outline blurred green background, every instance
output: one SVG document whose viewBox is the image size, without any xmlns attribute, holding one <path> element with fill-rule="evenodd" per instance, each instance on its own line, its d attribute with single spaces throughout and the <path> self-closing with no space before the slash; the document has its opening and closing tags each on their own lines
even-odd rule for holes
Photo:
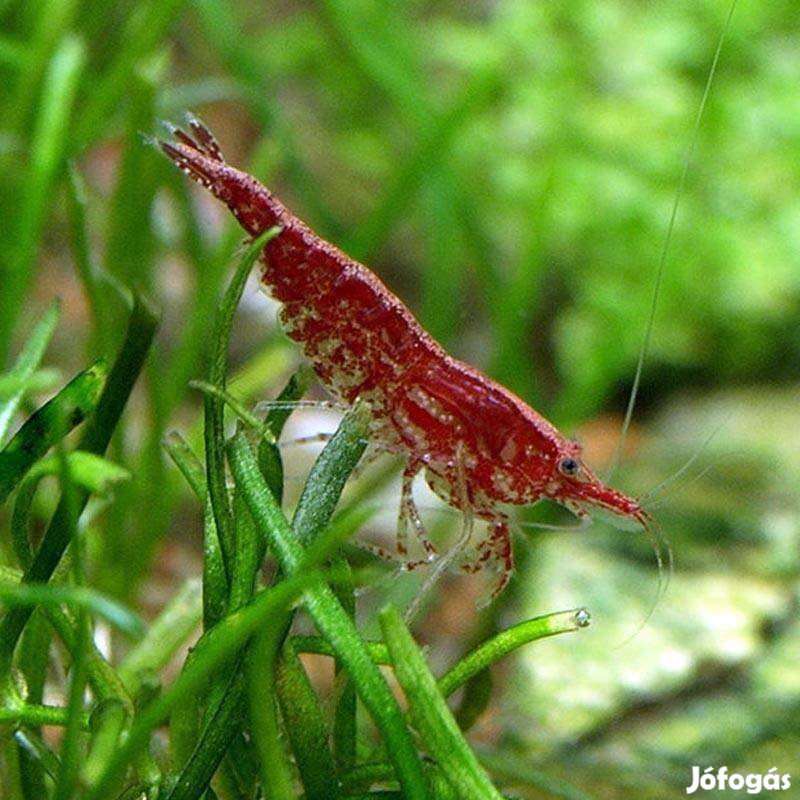
<svg viewBox="0 0 800 800">
<path fill-rule="evenodd" d="M 241 236 L 218 207 L 200 194 L 142 139 L 191 108 L 215 131 L 232 163 L 252 170 L 320 233 L 374 268 L 449 349 L 505 383 L 570 434 L 583 437 L 592 463 L 602 468 L 615 445 L 648 315 L 656 270 L 691 131 L 729 4 L 726 0 L 552 2 L 525 0 L 462 2 L 160 0 L 98 4 L 73 0 L 0 0 L 0 355 L 7 362 L 55 294 L 63 297 L 65 315 L 47 364 L 65 377 L 98 355 L 112 353 L 123 332 L 125 286 L 144 287 L 164 312 L 157 350 L 112 455 L 136 476 L 92 516 L 92 583 L 151 614 L 180 579 L 200 571 L 198 514 L 159 445 L 170 428 L 197 429 L 198 399 L 186 382 L 202 374 L 210 315 Z M 585 604 L 596 620 L 588 631 L 535 645 L 496 671 L 492 706 L 473 730 L 473 742 L 503 755 L 494 766 L 510 791 L 525 797 L 682 797 L 693 764 L 759 772 L 796 770 L 800 748 L 800 670 L 797 666 L 800 542 L 797 487 L 800 440 L 800 20 L 795 2 L 740 3 L 732 19 L 677 216 L 634 425 L 615 484 L 633 495 L 652 490 L 696 454 L 692 467 L 658 494 L 653 508 L 674 549 L 677 568 L 669 591 L 642 630 L 658 579 L 647 541 L 597 524 L 590 532 L 517 537 L 518 571 L 512 586 L 488 614 L 474 611 L 474 582 L 454 578 L 420 628 L 435 660 L 462 649 L 479 628 Z M 273 309 L 252 287 L 238 320 L 234 345 L 238 395 L 253 401 L 272 395 L 300 359 L 277 327 Z"/>
</svg>

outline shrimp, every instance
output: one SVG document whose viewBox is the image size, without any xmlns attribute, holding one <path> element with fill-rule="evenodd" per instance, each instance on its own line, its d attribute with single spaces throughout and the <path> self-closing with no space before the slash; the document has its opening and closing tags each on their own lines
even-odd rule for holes
<svg viewBox="0 0 800 800">
<path fill-rule="evenodd" d="M 452 357 L 422 327 L 406 306 L 368 269 L 317 235 L 253 177 L 228 165 L 215 138 L 199 120 L 189 116 L 189 133 L 172 127 L 173 143 L 158 141 L 160 148 L 182 171 L 226 204 L 248 235 L 254 237 L 276 225 L 282 230 L 261 252 L 263 286 L 282 306 L 279 317 L 288 335 L 300 345 L 322 383 L 341 403 L 367 402 L 371 410 L 370 439 L 382 449 L 402 455 L 404 464 L 396 546 L 399 557 L 408 557 L 408 524 L 415 530 L 426 556 L 422 562 L 407 562 L 409 567 L 436 559 L 437 552 L 427 536 L 412 496 L 413 479 L 422 471 L 433 492 L 464 515 L 470 532 L 473 518 L 488 522 L 486 535 L 462 567 L 471 572 L 492 565 L 498 575 L 492 598 L 505 588 L 514 567 L 509 518 L 503 507 L 530 505 L 546 498 L 560 504 L 586 523 L 593 509 L 602 509 L 650 530 L 652 519 L 638 501 L 604 484 L 582 459 L 580 444 L 562 435 L 555 426 L 516 395 L 476 369 Z"/>
</svg>

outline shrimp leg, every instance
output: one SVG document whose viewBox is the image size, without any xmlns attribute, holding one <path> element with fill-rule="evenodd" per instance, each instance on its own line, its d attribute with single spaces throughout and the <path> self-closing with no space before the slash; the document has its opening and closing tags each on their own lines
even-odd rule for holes
<svg viewBox="0 0 800 800">
<path fill-rule="evenodd" d="M 478 605 L 482 607 L 486 605 L 499 595 L 507 585 L 514 568 L 514 564 L 509 519 L 503 515 L 497 515 L 489 520 L 489 529 L 486 536 L 477 546 L 477 553 L 474 558 L 466 557 L 461 566 L 463 572 L 473 574 L 489 566 L 497 576 L 493 587 L 485 599 L 479 601 Z"/>
<path fill-rule="evenodd" d="M 461 531 L 455 544 L 443 555 L 434 562 L 432 570 L 425 580 L 404 614 L 406 621 L 411 621 L 420 610 L 426 597 L 457 558 L 468 550 L 473 536 L 475 515 L 469 499 L 469 492 L 464 468 L 463 449 L 459 444 L 456 449 L 456 455 L 457 475 L 456 486 L 458 494 L 458 504 L 462 511 L 462 520 Z"/>
<path fill-rule="evenodd" d="M 491 524 L 491 532 L 489 537 L 492 547 L 493 558 L 499 572 L 499 576 L 490 596 L 490 600 L 494 600 L 505 588 L 514 570 L 514 561 L 510 528 L 508 519 L 504 517 L 498 517 Z"/>
<path fill-rule="evenodd" d="M 315 434 L 307 435 L 296 437 L 282 441 L 280 445 L 287 446 L 300 446 L 316 444 L 324 444 L 328 442 L 332 439 L 334 434 L 331 432 L 320 432 Z"/>
<path fill-rule="evenodd" d="M 436 555 L 436 549 L 430 540 L 428 536 L 413 497 L 413 480 L 423 467 L 422 463 L 413 461 L 408 463 L 403 472 L 402 481 L 401 497 L 398 516 L 396 549 L 400 556 L 408 556 L 408 527 L 411 523 L 426 555 L 425 561 L 431 561 Z"/>
</svg>

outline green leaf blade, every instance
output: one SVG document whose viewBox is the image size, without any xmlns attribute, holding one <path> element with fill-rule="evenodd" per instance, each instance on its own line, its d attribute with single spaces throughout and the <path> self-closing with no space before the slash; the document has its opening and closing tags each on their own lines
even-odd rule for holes
<svg viewBox="0 0 800 800">
<path fill-rule="evenodd" d="M 502 800 L 502 796 L 493 785 L 464 738 L 419 649 L 395 608 L 387 605 L 380 613 L 379 618 L 385 641 L 391 656 L 396 676 L 408 699 L 411 717 L 432 757 L 436 760 L 449 781 L 464 800 Z"/>
<path fill-rule="evenodd" d="M 0 397 L 0 445 L 4 440 L 23 395 L 26 386 L 33 376 L 43 357 L 46 349 L 53 335 L 61 313 L 61 303 L 56 299 L 50 306 L 29 337 L 22 352 L 13 367 L 4 378 L 9 379 L 8 396 Z M 13 379 L 14 385 L 10 385 Z"/>
<path fill-rule="evenodd" d="M 349 673 L 360 696 L 381 730 L 388 750 L 408 798 L 428 798 L 428 788 L 416 750 L 399 708 L 385 680 L 378 670 L 352 621 L 329 587 L 320 582 L 305 592 L 306 609 L 322 634 L 330 643 Z M 229 457 L 235 478 L 256 524 L 267 539 L 283 568 L 290 575 L 297 573 L 304 560 L 304 551 L 295 533 L 282 513 L 260 472 L 256 458 L 243 434 L 238 433 L 229 447 Z"/>
<path fill-rule="evenodd" d="M 88 369 L 80 373 L 53 398 L 36 411 L 23 425 L 13 438 L 0 453 L 0 503 L 4 502 L 13 489 L 40 458 L 74 427 L 82 422 L 95 409 L 109 372 L 104 361 L 99 361 Z"/>
</svg>

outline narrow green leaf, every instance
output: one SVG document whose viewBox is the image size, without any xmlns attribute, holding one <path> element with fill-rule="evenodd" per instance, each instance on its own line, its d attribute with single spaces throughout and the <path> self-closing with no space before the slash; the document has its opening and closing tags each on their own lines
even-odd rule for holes
<svg viewBox="0 0 800 800">
<path fill-rule="evenodd" d="M 53 638 L 51 630 L 43 614 L 34 614 L 20 641 L 17 668 L 23 677 L 27 691 L 25 698 L 27 703 L 43 704 L 45 685 L 50 664 L 51 643 Z M 45 770 L 40 761 L 34 758 L 24 749 L 18 746 L 20 777 L 24 795 L 26 799 L 46 796 Z"/>
<path fill-rule="evenodd" d="M 61 373 L 56 369 L 44 368 L 35 371 L 29 378 L 23 379 L 10 373 L 0 376 L 0 403 L 5 403 L 21 390 L 30 394 L 34 394 L 46 391 L 54 387 L 58 381 Z"/>
<path fill-rule="evenodd" d="M 201 380 L 194 380 L 189 383 L 190 387 L 198 390 L 205 395 L 221 402 L 229 407 L 243 423 L 267 440 L 274 444 L 274 437 L 268 425 L 259 420 L 257 416 L 248 410 L 244 404 L 227 391 L 217 386 Z"/>
<path fill-rule="evenodd" d="M 165 666 L 201 621 L 202 609 L 201 586 L 198 580 L 190 579 L 176 592 L 156 618 L 150 624 L 144 637 L 135 647 L 130 650 L 117 669 L 119 677 L 133 694 L 137 691 L 142 675 L 151 672 L 155 672 Z"/>
<path fill-rule="evenodd" d="M 226 612 L 229 596 L 229 584 L 220 542 L 211 505 L 211 498 L 207 496 L 204 509 L 203 536 L 203 621 L 204 629 L 208 630 L 222 618 Z"/>
<path fill-rule="evenodd" d="M 113 485 L 131 478 L 131 474 L 129 470 L 96 454 L 84 451 L 78 450 L 65 454 L 72 479 L 75 483 L 93 494 L 104 495 L 108 493 Z M 60 467 L 58 456 L 50 456 L 40 460 L 31 468 L 26 477 L 27 481 L 38 480 L 47 475 L 58 475 Z"/>
<path fill-rule="evenodd" d="M 229 747 L 226 757 L 221 766 L 220 775 L 225 783 L 223 790 L 228 796 L 237 800 L 249 800 L 258 796 L 258 786 L 259 778 L 258 759 L 250 729 L 246 737 L 243 729 L 236 733 Z M 249 716 L 245 721 L 245 725 L 251 728 Z"/>
<path fill-rule="evenodd" d="M 348 477 L 362 456 L 368 442 L 369 424 L 371 417 L 368 405 L 361 403 L 354 407 L 344 418 L 339 428 L 323 450 L 312 468 L 292 520 L 292 526 L 302 544 L 307 545 L 314 541 L 329 523 Z"/>
<path fill-rule="evenodd" d="M 22 483 L 16 494 L 11 521 L 11 539 L 13 548 L 19 564 L 22 569 L 27 570 L 32 562 L 34 555 L 29 536 L 29 527 L 30 513 L 38 486 L 38 482 L 29 480 Z"/>
<path fill-rule="evenodd" d="M 71 429 L 81 423 L 94 409 L 98 402 L 107 377 L 108 371 L 104 361 L 99 361 L 88 369 L 80 373 L 53 398 L 35 412 L 23 425 L 12 439 L 0 453 L 0 503 L 4 502 L 8 495 L 37 461 L 57 442 L 61 440 Z"/>
<path fill-rule="evenodd" d="M 328 587 L 319 582 L 305 592 L 306 609 L 320 631 L 335 649 L 337 656 L 347 668 L 359 694 L 381 730 L 388 751 L 397 769 L 397 775 L 409 799 L 428 798 L 428 789 L 414 745 L 399 708 L 388 686 L 372 660 L 351 619 Z M 259 529 L 288 575 L 296 574 L 303 563 L 304 552 L 296 534 L 288 523 L 260 472 L 256 458 L 243 434 L 239 432 L 229 445 L 229 459 L 238 486 Z"/>
<path fill-rule="evenodd" d="M 391 655 L 395 674 L 407 697 L 410 716 L 429 753 L 437 762 L 448 780 L 463 800 L 501 800 L 501 795 L 493 785 L 464 738 L 422 655 L 397 610 L 389 605 L 378 614 L 384 639 Z"/>
<path fill-rule="evenodd" d="M 114 697 L 101 702 L 93 708 L 90 720 L 90 725 L 92 734 L 88 753 L 81 771 L 81 776 L 83 781 L 90 784 L 96 781 L 102 773 L 106 763 L 110 760 L 124 730 L 128 717 L 128 713 L 124 704 Z"/>
<path fill-rule="evenodd" d="M 25 130 L 29 127 L 35 114 L 42 84 L 55 50 L 57 49 L 65 32 L 71 29 L 79 2 L 75 0 L 42 0 L 28 16 L 30 28 L 25 37 L 26 69 L 20 73 L 14 84 L 14 92 L 10 97 L 9 118 L 4 122 L 9 130 Z"/>
<path fill-rule="evenodd" d="M 62 459 L 55 455 L 36 462 L 17 491 L 11 521 L 11 536 L 14 550 L 20 565 L 25 569 L 31 565 L 33 555 L 28 533 L 30 512 L 39 482 L 45 475 L 59 475 L 62 469 Z M 129 471 L 94 454 L 83 451 L 77 451 L 63 455 L 75 483 L 90 493 L 102 496 L 108 492 L 113 484 L 130 478 Z"/>
<path fill-rule="evenodd" d="M 30 163 L 17 215 L 18 226 L 14 239 L 15 246 L 3 280 L 3 291 L 0 295 L 0 363 L 4 356 L 2 348 L 6 347 L 23 304 L 22 302 L 34 271 L 30 268 L 34 260 L 51 195 L 52 185 L 59 169 L 71 129 L 69 122 L 73 103 L 85 61 L 86 51 L 84 43 L 72 34 L 67 33 L 52 56 L 46 73 L 31 146 Z"/>
<path fill-rule="evenodd" d="M 483 714 L 490 703 L 493 686 L 491 670 L 485 669 L 475 675 L 467 681 L 459 704 L 455 712 L 455 717 L 460 729 L 464 732 L 468 731 Z"/>
<path fill-rule="evenodd" d="M 204 466 L 184 438 L 176 431 L 171 431 L 165 438 L 162 445 L 183 475 L 197 498 L 203 502 L 206 495 L 206 483 Z"/>
<path fill-rule="evenodd" d="M 300 653 L 311 653 L 335 657 L 335 651 L 330 643 L 320 636 L 302 635 L 295 635 L 290 638 L 296 651 Z M 390 665 L 391 662 L 388 651 L 384 643 L 370 640 L 362 640 L 373 662 L 380 665 Z"/>
<path fill-rule="evenodd" d="M 233 504 L 235 533 L 235 547 L 229 606 L 230 610 L 237 609 L 246 603 L 252 594 L 258 570 L 265 555 L 266 547 L 264 540 L 257 531 L 240 492 L 236 490 L 234 496 Z"/>
<path fill-rule="evenodd" d="M 107 127 L 106 121 L 114 114 L 115 105 L 124 96 L 136 68 L 162 38 L 185 4 L 186 0 L 150 0 L 150 2 L 139 2 L 124 18 L 124 29 L 119 38 L 119 46 L 115 49 L 112 62 L 103 70 L 101 78 L 94 87 L 86 107 L 82 112 L 76 135 L 77 142 L 94 141 Z"/>
<path fill-rule="evenodd" d="M 250 516 L 244 507 L 237 507 L 243 500 L 238 486 L 234 498 L 236 534 L 229 609 L 235 609 L 248 598 L 252 588 L 256 569 L 263 555 L 263 537 L 255 535 Z M 197 745 L 181 772 L 176 788 L 170 796 L 171 800 L 190 796 L 211 776 L 212 752 L 218 760 L 231 739 L 220 739 L 219 731 L 207 724 L 203 733 L 199 736 Z M 238 701 L 236 686 L 230 684 L 213 715 L 217 723 L 231 715 L 235 718 L 239 712 L 235 705 Z M 265 768 L 271 776 L 270 780 L 279 782 L 287 776 L 280 770 L 279 763 L 280 755 L 279 748 L 271 746 L 264 748 Z M 274 727 L 273 712 L 262 698 L 257 707 L 256 714 L 269 731 Z M 263 744 L 266 740 L 261 736 L 256 734 L 256 744 Z M 335 505 L 336 496 L 329 500 L 330 512 Z M 232 725 L 226 722 L 221 729 L 230 730 Z M 288 625 L 281 624 L 281 637 Z M 222 614 L 221 605 L 215 613 Z M 213 563 L 211 559 L 207 559 L 206 565 Z M 278 625 L 279 618 L 271 622 Z M 262 691 L 264 677 L 261 677 Z M 221 594 L 221 584 L 217 591 Z"/>
<path fill-rule="evenodd" d="M 67 207 L 70 229 L 69 241 L 78 276 L 82 284 L 91 315 L 93 328 L 92 342 L 93 352 L 107 352 L 109 348 L 109 340 L 114 328 L 114 316 L 131 301 L 127 291 L 110 276 L 102 271 L 96 263 L 92 253 L 87 218 L 87 189 L 81 175 L 73 161 L 68 164 L 67 197 Z"/>
<path fill-rule="evenodd" d="M 60 314 L 60 301 L 55 300 L 37 324 L 28 339 L 22 352 L 11 370 L 3 377 L 9 379 L 8 394 L 4 391 L 0 399 L 0 445 L 4 440 L 29 381 L 31 380 L 42 359 L 55 330 Z M 12 379 L 16 385 L 11 385 Z"/>
<path fill-rule="evenodd" d="M 285 635 L 289 615 L 285 613 L 268 620 L 264 628 L 255 639 L 247 657 L 247 672 L 250 716 L 253 739 L 259 756 L 262 787 L 269 787 L 269 800 L 296 800 L 294 775 L 278 718 L 278 703 L 275 690 L 275 676 L 278 653 Z"/>
<path fill-rule="evenodd" d="M 58 758 L 43 741 L 40 736 L 28 729 L 29 730 L 17 730 L 14 734 L 14 738 L 20 748 L 25 750 L 28 755 L 34 760 L 41 765 L 44 770 L 51 778 L 55 778 L 60 769 L 60 764 Z"/>
<path fill-rule="evenodd" d="M 562 633 L 579 630 L 589 625 L 590 619 L 587 609 L 575 609 L 542 616 L 527 620 L 502 631 L 478 646 L 437 680 L 440 693 L 447 698 L 467 682 L 484 672 L 489 666 L 523 645 L 533 641 Z M 296 651 L 335 656 L 335 651 L 326 640 L 313 636 L 294 636 L 291 640 Z M 377 664 L 392 664 L 386 645 L 378 642 L 366 642 L 372 660 Z"/>
<path fill-rule="evenodd" d="M 301 367 L 289 380 L 276 399 L 276 406 L 270 409 L 266 415 L 265 422 L 272 434 L 273 442 L 263 438 L 259 444 L 258 453 L 258 462 L 267 483 L 279 505 L 282 505 L 284 476 L 282 455 L 277 442 L 292 411 L 290 404 L 301 399 L 308 389 L 312 380 L 313 372 L 305 367 Z M 288 404 L 282 407 L 282 403 Z"/>
<path fill-rule="evenodd" d="M 338 769 L 346 769 L 355 763 L 357 752 L 357 696 L 353 685 L 342 666 L 337 663 L 336 676 L 342 685 L 337 700 L 334 719 L 333 741 L 334 745 L 334 755 Z"/>
<path fill-rule="evenodd" d="M 21 724 L 33 727 L 38 727 L 44 725 L 66 726 L 68 719 L 68 709 L 60 707 L 27 703 L 22 702 L 17 705 L 9 705 L 4 703 L 0 710 L 0 724 Z M 88 715 L 82 714 L 80 720 L 82 730 L 88 726 Z"/>
<path fill-rule="evenodd" d="M 337 770 L 348 769 L 355 764 L 357 753 L 357 696 L 353 685 L 342 662 L 336 659 L 335 666 L 335 677 L 338 690 L 334 714 L 333 731 L 333 747 Z M 333 569 L 337 570 L 337 584 L 333 587 L 336 597 L 355 626 L 356 622 L 356 601 L 351 568 L 347 560 L 338 554 L 333 561 Z M 325 541 L 328 536 L 324 534 L 315 541 L 315 546 Z"/>
<path fill-rule="evenodd" d="M 195 747 L 187 763 L 183 766 L 175 784 L 164 800 L 193 800 L 202 796 L 220 765 L 231 743 L 245 723 L 244 688 L 241 671 L 241 665 L 238 661 L 223 678 L 222 689 L 218 701 L 211 712 L 206 714 L 206 723 Z"/>
<path fill-rule="evenodd" d="M 86 653 L 89 678 L 94 692 L 99 700 L 118 699 L 126 708 L 129 715 L 133 713 L 133 705 L 115 671 L 98 651 L 94 643 L 90 641 Z M 79 646 L 75 622 L 59 605 L 44 605 L 42 609 L 43 615 L 62 641 L 73 658 Z M 0 583 L 18 585 L 23 576 L 22 572 L 12 568 L 0 566 Z"/>
<path fill-rule="evenodd" d="M 219 398 L 206 395 L 204 399 L 206 464 L 207 484 L 215 525 L 228 578 L 231 574 L 235 535 L 226 486 L 225 465 L 224 404 Z M 267 243 L 280 232 L 280 228 L 271 228 L 259 236 L 246 250 L 223 297 L 215 322 L 212 337 L 212 351 L 210 360 L 209 379 L 210 384 L 224 391 L 226 382 L 228 344 L 234 315 L 252 267 Z"/>
<path fill-rule="evenodd" d="M 381 510 L 379 506 L 373 505 L 356 504 L 347 507 L 335 515 L 323 531 L 308 548 L 306 554 L 306 563 L 311 564 L 318 564 L 334 553 L 375 515 Z"/>
<path fill-rule="evenodd" d="M 100 780 L 85 793 L 84 800 L 106 800 L 118 780 L 135 755 L 145 747 L 153 730 L 167 717 L 172 709 L 193 697 L 220 668 L 232 661 L 243 646 L 270 616 L 289 606 L 309 583 L 320 578 L 315 572 L 282 581 L 276 586 L 261 592 L 244 608 L 227 617 L 204 635 L 194 650 L 191 662 L 165 693 L 139 714 L 125 742 L 113 756 Z"/>
<path fill-rule="evenodd" d="M 120 630 L 132 636 L 141 636 L 145 629 L 143 621 L 134 613 L 114 600 L 88 587 L 76 586 L 29 584 L 11 584 L 0 581 L 0 604 L 9 607 L 47 605 L 60 605 L 64 604 L 88 610 L 104 618 Z"/>
<path fill-rule="evenodd" d="M 333 759 L 328 743 L 329 733 L 321 705 L 308 677 L 291 643 L 287 641 L 284 645 L 275 672 L 276 687 L 285 729 L 295 755 L 296 761 L 305 790 L 307 800 L 335 800 L 339 795 Z"/>
<path fill-rule="evenodd" d="M 80 438 L 78 449 L 102 455 L 105 451 L 144 362 L 157 326 L 157 315 L 147 301 L 136 295 L 125 340 L 115 361 L 98 403 Z M 34 559 L 24 576 L 25 583 L 41 583 L 49 580 L 70 541 L 70 521 L 72 510 L 62 496 Z M 8 670 L 17 641 L 31 613 L 30 607 L 21 606 L 10 610 L 0 623 L 0 676 Z M 76 492 L 75 513 L 80 513 L 88 500 L 88 492 Z"/>
<path fill-rule="evenodd" d="M 201 711 L 207 704 L 207 687 L 204 687 L 193 696 L 171 709 L 166 724 L 170 732 L 169 747 L 172 763 L 176 765 L 185 765 L 190 758 L 197 744 L 200 735 Z M 183 666 L 184 672 L 191 664 L 191 651 Z"/>
<path fill-rule="evenodd" d="M 35 614 L 21 641 L 17 666 L 20 671 L 24 676 L 26 688 L 26 698 L 28 702 L 39 703 L 43 702 L 45 686 L 49 665 L 49 653 L 52 640 L 52 632 L 43 614 Z"/>
<path fill-rule="evenodd" d="M 540 616 L 520 623 L 502 631 L 483 643 L 462 659 L 444 675 L 439 679 L 439 687 L 443 695 L 448 696 L 465 682 L 517 648 L 535 640 L 587 627 L 591 621 L 587 609 L 581 608 Z"/>
<path fill-rule="evenodd" d="M 93 641 L 88 641 L 85 648 L 85 654 L 88 679 L 96 696 L 100 701 L 109 699 L 118 700 L 123 704 L 128 715 L 132 715 L 134 709 L 133 702 L 113 668 L 99 651 Z M 83 644 L 79 639 L 75 620 L 59 607 L 60 606 L 45 606 L 42 610 L 49 623 L 63 642 L 73 659 Z"/>
<path fill-rule="evenodd" d="M 141 131 L 152 130 L 154 125 L 157 87 L 163 76 L 165 60 L 161 52 L 143 58 L 132 71 L 126 86 L 126 115 L 120 162 L 116 172 L 116 185 L 111 199 L 105 258 L 106 269 L 125 285 L 141 285 L 152 291 L 152 264 L 156 246 L 154 230 L 150 218 L 152 202 L 158 188 L 157 177 L 160 166 L 141 143 Z"/>
</svg>

